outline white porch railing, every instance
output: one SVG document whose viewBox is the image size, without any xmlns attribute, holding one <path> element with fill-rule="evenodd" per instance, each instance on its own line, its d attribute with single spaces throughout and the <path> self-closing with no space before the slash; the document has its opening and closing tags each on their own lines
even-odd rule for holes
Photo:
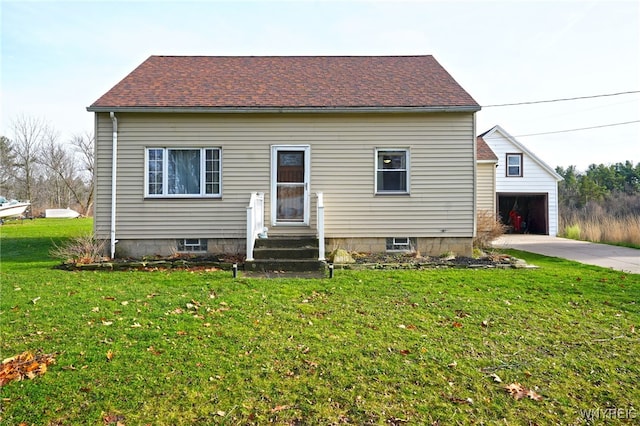
<svg viewBox="0 0 640 426">
<path fill-rule="evenodd" d="M 318 234 L 319 254 L 318 260 L 323 261 L 325 260 L 325 242 L 324 215 L 324 201 L 322 192 L 317 192 L 317 230 Z"/>
<path fill-rule="evenodd" d="M 249 206 L 247 206 L 247 213 L 246 260 L 249 261 L 254 261 L 253 253 L 255 241 L 259 234 L 263 232 L 264 228 L 264 193 L 259 192 L 255 192 L 251 194 Z"/>
</svg>

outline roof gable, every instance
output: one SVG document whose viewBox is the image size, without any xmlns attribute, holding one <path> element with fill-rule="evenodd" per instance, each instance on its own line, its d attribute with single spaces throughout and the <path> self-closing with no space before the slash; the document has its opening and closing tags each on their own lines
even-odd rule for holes
<svg viewBox="0 0 640 426">
<path fill-rule="evenodd" d="M 480 106 L 431 55 L 423 56 L 275 56 L 253 57 L 177 56 L 151 56 L 88 108 L 89 112 L 129 109 L 229 109 L 308 108 L 359 109 L 414 108 L 471 111 L 478 111 Z"/>
<path fill-rule="evenodd" d="M 477 137 L 490 141 L 493 134 L 498 133 L 511 144 L 536 163 L 551 176 L 557 181 L 561 181 L 564 179 L 552 168 L 517 140 L 502 128 L 498 125 L 497 125 Z"/>
<path fill-rule="evenodd" d="M 476 161 L 494 162 L 498 162 L 498 157 L 489 146 L 483 138 L 482 136 L 478 136 L 476 140 Z"/>
</svg>

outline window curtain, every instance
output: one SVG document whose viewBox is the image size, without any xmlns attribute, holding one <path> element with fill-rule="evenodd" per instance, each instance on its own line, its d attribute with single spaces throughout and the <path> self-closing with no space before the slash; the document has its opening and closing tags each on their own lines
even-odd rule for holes
<svg viewBox="0 0 640 426">
<path fill-rule="evenodd" d="M 200 150 L 170 150 L 168 153 L 168 194 L 200 194 Z"/>
</svg>

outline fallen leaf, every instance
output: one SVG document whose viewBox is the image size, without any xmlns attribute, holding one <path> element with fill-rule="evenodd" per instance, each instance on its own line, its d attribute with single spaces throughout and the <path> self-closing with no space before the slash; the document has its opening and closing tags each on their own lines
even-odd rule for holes
<svg viewBox="0 0 640 426">
<path fill-rule="evenodd" d="M 161 353 L 161 352 L 157 350 L 152 346 L 151 346 L 147 348 L 147 351 L 153 354 L 154 355 L 160 355 Z"/>
<path fill-rule="evenodd" d="M 226 416 L 226 412 L 221 410 L 218 410 L 216 413 L 217 415 L 221 417 L 225 417 Z"/>
<path fill-rule="evenodd" d="M 512 383 L 505 386 L 505 389 L 514 399 L 519 400 L 525 397 L 527 393 L 527 389 L 519 383 L 515 382 L 517 383 Z"/>
<path fill-rule="evenodd" d="M 636 326 L 632 325 L 630 327 L 630 332 L 633 334 L 635 334 L 635 327 Z"/>
<path fill-rule="evenodd" d="M 502 383 L 502 379 L 496 374 L 494 373 L 490 375 L 492 376 L 490 377 L 492 377 L 494 382 L 501 383 Z"/>
<path fill-rule="evenodd" d="M 487 326 L 488 328 L 489 324 L 488 320 L 483 320 L 481 324 L 481 326 L 486 328 Z"/>
<path fill-rule="evenodd" d="M 279 405 L 270 410 L 273 413 L 277 412 L 288 409 L 291 407 L 288 405 Z"/>
<path fill-rule="evenodd" d="M 108 414 L 103 417 L 103 420 L 105 425 L 110 425 L 115 424 L 118 426 L 123 425 L 125 424 L 121 422 L 125 419 L 123 415 L 112 414 Z"/>
<path fill-rule="evenodd" d="M 543 399 L 543 397 L 532 390 L 529 390 L 527 394 L 527 397 L 536 401 L 542 401 Z"/>
<path fill-rule="evenodd" d="M 457 328 L 461 328 L 463 325 L 462 323 L 455 321 L 453 323 L 453 327 Z"/>
<path fill-rule="evenodd" d="M 400 350 L 400 352 L 401 354 L 406 356 L 407 355 L 411 353 L 410 351 L 405 349 L 406 350 Z"/>
<path fill-rule="evenodd" d="M 114 357 L 115 355 L 113 351 L 112 350 L 108 350 L 106 354 L 107 361 L 111 361 Z"/>
<path fill-rule="evenodd" d="M 109 326 L 113 324 L 113 322 L 111 321 L 102 321 L 102 324 L 106 326 Z"/>
<path fill-rule="evenodd" d="M 176 334 L 179 335 L 187 335 L 187 332 L 183 331 L 177 331 Z"/>
<path fill-rule="evenodd" d="M 55 363 L 55 354 L 42 354 L 40 353 L 34 354 L 28 350 L 18 355 L 5 359 L 0 367 L 0 386 L 3 386 L 12 381 L 20 381 L 26 379 L 32 379 L 38 376 L 46 373 L 48 365 Z"/>
<path fill-rule="evenodd" d="M 523 398 L 527 397 L 536 401 L 542 401 L 543 397 L 534 391 L 527 388 L 519 383 L 515 382 L 505 386 L 505 389 L 514 399 L 519 400 Z"/>
<path fill-rule="evenodd" d="M 455 361 L 454 361 L 448 364 L 449 369 L 450 368 L 455 368 L 457 366 L 457 362 Z"/>
<path fill-rule="evenodd" d="M 35 305 L 37 301 L 38 301 L 42 298 L 41 297 L 37 297 L 31 300 L 32 304 L 34 304 Z"/>
</svg>

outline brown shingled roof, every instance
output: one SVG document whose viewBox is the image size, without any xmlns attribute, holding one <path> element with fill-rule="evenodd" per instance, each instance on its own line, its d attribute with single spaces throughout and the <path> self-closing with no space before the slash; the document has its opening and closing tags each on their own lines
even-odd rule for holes
<svg viewBox="0 0 640 426">
<path fill-rule="evenodd" d="M 88 111 L 103 111 L 111 109 L 180 108 L 188 109 L 229 108 L 436 108 L 456 110 L 479 110 L 480 106 L 431 55 L 425 56 L 300 56 L 244 57 L 182 56 L 151 56 L 121 81 L 89 107 Z"/>
<path fill-rule="evenodd" d="M 477 155 L 476 159 L 479 161 L 498 161 L 498 157 L 496 155 L 486 142 L 481 135 L 477 137 L 476 142 L 476 149 Z"/>
</svg>

